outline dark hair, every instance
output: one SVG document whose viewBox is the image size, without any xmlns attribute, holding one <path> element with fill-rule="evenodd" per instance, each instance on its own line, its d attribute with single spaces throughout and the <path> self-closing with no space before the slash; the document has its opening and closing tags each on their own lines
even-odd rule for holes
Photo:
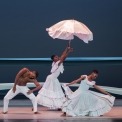
<svg viewBox="0 0 122 122">
<path fill-rule="evenodd" d="M 95 69 L 91 71 L 94 73 L 97 74 L 99 73 L 98 70 Z"/>
<path fill-rule="evenodd" d="M 57 55 L 53 55 L 52 54 L 51 59 L 54 60 L 54 57 Z"/>
<path fill-rule="evenodd" d="M 36 79 L 39 75 L 38 71 L 31 71 L 36 74 Z"/>
</svg>

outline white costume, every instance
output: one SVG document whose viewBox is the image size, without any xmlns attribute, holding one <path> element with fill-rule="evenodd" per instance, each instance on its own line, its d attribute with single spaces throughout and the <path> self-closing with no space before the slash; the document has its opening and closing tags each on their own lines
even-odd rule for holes
<svg viewBox="0 0 122 122">
<path fill-rule="evenodd" d="M 16 85 L 16 90 L 14 94 L 13 89 L 13 88 L 9 90 L 5 97 L 4 98 L 4 103 L 3 112 L 7 112 L 8 111 L 8 107 L 9 101 L 10 100 L 16 96 L 17 94 L 22 93 L 23 94 L 32 101 L 33 107 L 33 111 L 36 112 L 37 112 L 37 103 L 35 95 L 32 93 L 28 95 L 27 93 L 30 89 L 26 86 L 22 86 Z"/>
<path fill-rule="evenodd" d="M 111 96 L 111 98 L 109 95 L 105 95 L 97 92 L 91 91 L 88 89 L 91 87 L 95 84 L 95 81 L 88 81 L 87 75 L 83 75 L 87 77 L 85 79 L 81 81 L 79 88 L 74 92 L 71 91 L 69 87 L 65 86 L 63 86 L 65 91 L 68 96 L 68 101 L 67 99 L 62 108 L 62 111 L 71 116 L 86 116 L 84 115 L 91 116 L 99 116 L 104 114 L 105 113 L 106 113 L 111 110 L 112 107 L 114 103 L 115 97 Z"/>
<path fill-rule="evenodd" d="M 42 88 L 39 92 L 37 96 L 37 103 L 44 106 L 55 109 L 57 108 L 61 108 L 62 105 L 65 100 L 65 96 L 61 87 L 59 80 L 56 78 L 61 74 L 59 73 L 63 73 L 64 70 L 62 62 L 58 67 L 58 64 L 60 61 L 55 62 L 57 63 L 53 62 L 52 65 L 51 74 L 47 76 L 46 80 Z"/>
</svg>

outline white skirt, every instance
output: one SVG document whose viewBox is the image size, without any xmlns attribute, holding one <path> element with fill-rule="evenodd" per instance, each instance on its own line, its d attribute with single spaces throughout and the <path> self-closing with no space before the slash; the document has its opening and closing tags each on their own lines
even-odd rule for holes
<svg viewBox="0 0 122 122">
<path fill-rule="evenodd" d="M 37 96 L 37 103 L 44 106 L 54 109 L 59 108 L 61 108 L 63 104 L 66 99 L 60 84 L 58 79 L 52 75 L 48 75 L 50 76 L 47 76 L 46 82 L 44 84 L 42 88 L 39 92 Z"/>
<path fill-rule="evenodd" d="M 79 89 L 69 95 L 67 100 L 65 102 L 62 107 L 62 111 L 65 112 L 66 112 L 67 115 L 72 116 L 99 116 L 104 114 L 110 111 L 114 103 L 115 97 L 111 96 L 110 98 L 110 96 L 95 92 L 89 90 L 85 91 L 82 91 Z M 69 87 L 68 88 L 69 90 Z"/>
</svg>

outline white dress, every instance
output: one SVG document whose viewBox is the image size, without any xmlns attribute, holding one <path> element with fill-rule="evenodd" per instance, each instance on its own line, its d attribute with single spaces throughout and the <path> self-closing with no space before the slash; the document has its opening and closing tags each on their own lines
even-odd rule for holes
<svg viewBox="0 0 122 122">
<path fill-rule="evenodd" d="M 105 95 L 100 93 L 89 90 L 89 88 L 93 86 L 95 83 L 95 81 L 88 81 L 87 75 L 83 75 L 87 77 L 85 79 L 81 81 L 79 88 L 74 92 L 71 92 L 69 87 L 65 86 L 64 87 L 65 92 L 67 92 L 68 98 L 64 104 L 62 108 L 62 111 L 71 116 L 86 116 L 84 115 L 91 116 L 99 116 L 110 111 L 114 103 L 115 97 L 111 96 L 111 98 L 109 95 Z"/>
<path fill-rule="evenodd" d="M 65 96 L 61 87 L 59 80 L 57 79 L 61 72 L 62 74 L 64 70 L 63 64 L 61 63 L 59 67 L 58 65 L 59 61 L 55 62 L 57 63 L 53 62 L 52 65 L 51 74 L 47 76 L 46 80 L 42 88 L 38 93 L 37 98 L 37 103 L 44 106 L 54 109 L 58 108 L 62 108 L 61 107 L 63 103 L 66 99 L 65 100 Z"/>
</svg>

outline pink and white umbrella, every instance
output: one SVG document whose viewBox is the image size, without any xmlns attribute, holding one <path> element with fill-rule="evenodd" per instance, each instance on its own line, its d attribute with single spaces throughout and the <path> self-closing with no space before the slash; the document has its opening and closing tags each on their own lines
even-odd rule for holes
<svg viewBox="0 0 122 122">
<path fill-rule="evenodd" d="M 48 30 L 48 34 L 54 39 L 56 38 L 65 40 L 69 40 L 69 44 L 70 46 L 70 41 L 74 39 L 74 35 L 75 36 L 82 40 L 86 43 L 88 43 L 88 42 L 93 40 L 93 34 L 89 29 L 87 26 L 80 22 L 72 19 L 73 20 L 65 20 L 61 21 L 56 24 L 55 24 L 49 28 L 46 29 L 47 32 Z"/>
</svg>

